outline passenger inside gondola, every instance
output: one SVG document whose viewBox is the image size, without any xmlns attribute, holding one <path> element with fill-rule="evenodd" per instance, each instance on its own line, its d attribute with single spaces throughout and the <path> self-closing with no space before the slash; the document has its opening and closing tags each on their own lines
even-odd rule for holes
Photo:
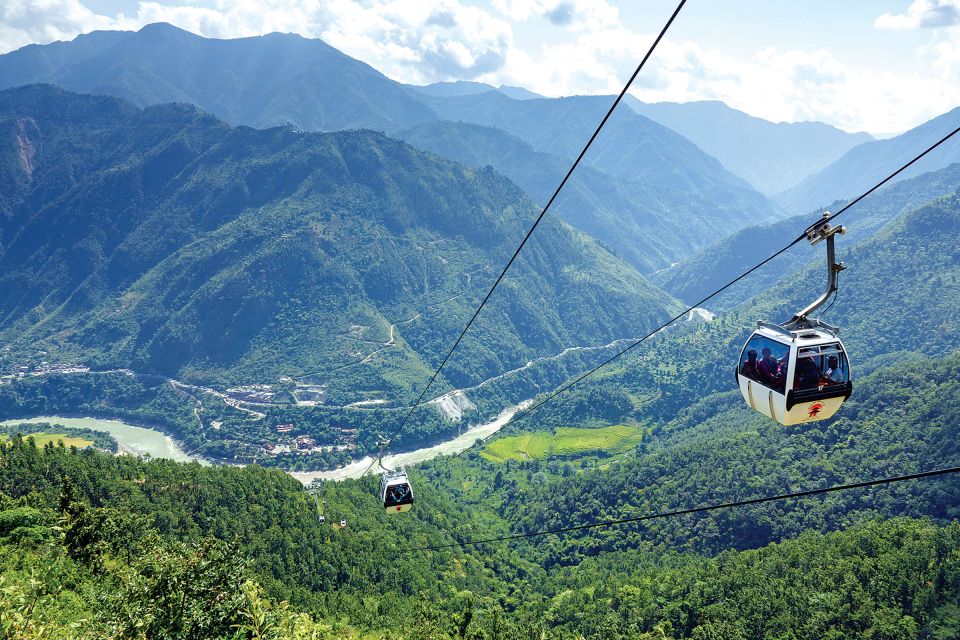
<svg viewBox="0 0 960 640">
<path fill-rule="evenodd" d="M 828 384 L 837 384 L 845 382 L 846 378 L 844 370 L 840 367 L 838 357 L 834 355 L 828 356 L 828 367 L 823 376 L 827 379 Z"/>
<path fill-rule="evenodd" d="M 385 506 L 392 506 L 406 503 L 407 500 L 410 493 L 410 489 L 409 485 L 404 483 L 405 484 L 393 485 L 388 488 Z"/>
<path fill-rule="evenodd" d="M 820 386 L 821 376 L 820 372 L 812 358 L 808 357 L 804 357 L 797 360 L 797 368 L 794 383 L 794 388 L 803 390 L 816 388 Z"/>
<path fill-rule="evenodd" d="M 786 378 L 786 370 L 789 359 L 789 346 L 762 336 L 753 336 L 746 347 L 740 369 L 740 374 L 780 393 L 784 393 Z M 757 358 L 758 352 L 763 357 Z"/>
<path fill-rule="evenodd" d="M 760 381 L 759 362 L 757 359 L 757 352 L 754 348 L 747 351 L 747 358 L 743 363 L 741 369 L 741 374 L 753 380 Z"/>
<path fill-rule="evenodd" d="M 801 347 L 798 354 L 797 371 L 794 382 L 794 389 L 805 389 L 844 384 L 849 380 L 847 358 L 839 344 L 827 344 L 817 346 Z M 809 379 L 812 375 L 812 370 L 806 365 L 801 363 L 808 359 L 818 371 L 819 380 L 816 385 L 810 386 Z"/>
</svg>

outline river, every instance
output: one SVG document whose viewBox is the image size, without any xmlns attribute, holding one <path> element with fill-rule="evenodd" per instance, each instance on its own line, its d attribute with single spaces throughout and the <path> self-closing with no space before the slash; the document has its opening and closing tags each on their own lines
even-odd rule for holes
<svg viewBox="0 0 960 640">
<path fill-rule="evenodd" d="M 471 426 L 461 434 L 451 439 L 432 446 L 384 457 L 384 465 L 394 469 L 399 467 L 410 466 L 430 460 L 441 455 L 449 455 L 459 453 L 471 447 L 477 440 L 486 438 L 494 434 L 509 422 L 516 413 L 530 405 L 531 401 L 525 401 L 519 405 L 505 409 L 491 422 Z M 330 470 L 309 472 L 289 472 L 292 476 L 307 485 L 317 479 L 330 480 L 341 480 L 361 477 L 374 460 L 368 456 L 342 467 Z M 380 469 L 374 468 L 372 472 L 377 473 Z"/>
<path fill-rule="evenodd" d="M 47 423 L 66 427 L 85 428 L 108 432 L 115 438 L 122 453 L 134 455 L 149 455 L 154 458 L 167 458 L 182 462 L 197 461 L 205 465 L 211 464 L 208 460 L 185 453 L 171 437 L 155 429 L 127 424 L 121 421 L 86 417 L 82 418 L 72 418 L 56 416 L 41 416 L 31 418 L 2 421 L 0 425 L 28 423 Z M 516 413 L 529 405 L 531 401 L 526 401 L 517 406 L 507 408 L 492 421 L 472 426 L 458 436 L 435 445 L 407 452 L 385 456 L 384 464 L 389 467 L 409 466 L 430 460 L 440 455 L 449 455 L 459 453 L 471 447 L 478 439 L 487 438 L 501 429 Z M 312 472 L 288 472 L 306 485 L 316 479 L 339 480 L 361 477 L 374 459 L 368 456 L 336 469 Z"/>
<path fill-rule="evenodd" d="M 54 416 L 40 416 L 26 419 L 16 419 L 0 422 L 0 426 L 25 423 L 47 423 L 66 427 L 85 428 L 107 432 L 115 438 L 122 453 L 133 455 L 148 455 L 154 458 L 167 458 L 182 462 L 197 461 L 204 465 L 211 463 L 197 456 L 192 456 L 182 450 L 171 437 L 155 429 L 131 425 L 120 421 L 87 417 L 77 418 Z"/>
</svg>

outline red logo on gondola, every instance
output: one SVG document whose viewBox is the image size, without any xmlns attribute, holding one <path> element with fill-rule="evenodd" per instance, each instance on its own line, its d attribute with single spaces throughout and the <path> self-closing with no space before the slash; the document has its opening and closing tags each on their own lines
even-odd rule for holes
<svg viewBox="0 0 960 640">
<path fill-rule="evenodd" d="M 397 506 L 396 509 L 398 512 L 401 511 L 402 511 L 402 506 Z"/>
<path fill-rule="evenodd" d="M 808 412 L 808 417 L 812 418 L 816 418 L 819 414 L 823 407 L 822 403 L 817 402 L 811 405 Z"/>
</svg>

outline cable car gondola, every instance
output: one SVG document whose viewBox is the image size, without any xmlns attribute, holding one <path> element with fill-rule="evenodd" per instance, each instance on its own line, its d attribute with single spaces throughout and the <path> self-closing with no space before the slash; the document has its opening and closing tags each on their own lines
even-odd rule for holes
<svg viewBox="0 0 960 640">
<path fill-rule="evenodd" d="M 745 400 L 750 407 L 786 426 L 831 418 L 853 391 L 847 355 L 839 336 L 839 328 L 807 316 L 824 304 L 837 289 L 837 274 L 846 267 L 835 261 L 834 234 L 846 232 L 844 226 L 832 227 L 825 212 L 824 219 L 806 230 L 806 236 L 812 245 L 827 240 L 828 287 L 820 297 L 785 323 L 778 325 L 761 321 L 742 349 L 736 372 L 737 383 Z"/>
<path fill-rule="evenodd" d="M 389 470 L 384 471 L 381 482 L 381 495 L 386 513 L 393 513 L 409 511 L 412 507 L 413 501 L 413 491 L 405 473 L 402 469 L 397 471 Z"/>
</svg>

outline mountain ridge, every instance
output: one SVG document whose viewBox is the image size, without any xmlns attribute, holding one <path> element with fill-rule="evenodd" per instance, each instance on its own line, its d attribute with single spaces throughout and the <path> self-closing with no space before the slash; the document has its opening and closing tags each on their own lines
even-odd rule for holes
<svg viewBox="0 0 960 640">
<path fill-rule="evenodd" d="M 678 132 L 718 159 L 727 169 L 746 180 L 762 193 L 772 196 L 793 187 L 806 177 L 822 169 L 858 144 L 873 139 L 868 133 L 849 133 L 820 122 L 774 123 L 734 109 L 719 101 L 644 103 L 629 95 L 625 101 L 633 110 Z"/>
<path fill-rule="evenodd" d="M 538 209 L 517 187 L 492 171 L 471 169 L 371 131 L 303 134 L 287 127 L 264 130 L 230 126 L 188 105 L 163 105 L 139 110 L 113 98 L 74 95 L 52 87 L 34 86 L 0 93 L 0 126 L 32 118 L 45 142 L 29 186 L 4 197 L 11 214 L 0 222 L 0 281 L 10 294 L 0 301 L 0 334 L 15 345 L 47 343 L 51 349 L 96 354 L 92 362 L 207 380 L 225 375 L 243 380 L 262 374 L 278 376 L 341 365 L 361 343 L 348 335 L 350 323 L 368 326 L 369 341 L 388 326 L 451 297 L 424 320 L 397 330 L 398 348 L 386 352 L 375 367 L 360 367 L 352 380 L 358 387 L 400 390 L 430 367 L 491 275 L 464 280 L 464 272 L 491 273 Z M 653 322 L 674 305 L 634 270 L 565 224 L 549 216 L 446 373 L 461 386 L 519 365 L 531 356 L 587 341 L 602 343 L 633 333 L 641 316 Z M 84 107 L 107 115 L 101 105 L 114 106 L 119 124 L 101 127 L 95 137 L 83 130 Z M 75 180 L 52 192 L 44 185 L 58 181 L 64 169 L 50 158 L 68 157 L 79 147 Z M 42 116 L 58 110 L 74 114 L 74 125 Z M 16 154 L 7 154 L 4 167 L 18 164 Z M 629 323 L 623 316 L 623 306 L 633 309 Z M 53 236 L 37 230 L 59 228 Z"/>
<path fill-rule="evenodd" d="M 867 142 L 855 147 L 819 172 L 810 176 L 791 189 L 773 197 L 786 210 L 802 211 L 825 205 L 836 200 L 849 198 L 891 173 L 960 124 L 960 106 L 895 137 Z M 955 141 L 949 141 L 894 178 L 894 183 L 960 162 L 960 150 Z"/>
</svg>

